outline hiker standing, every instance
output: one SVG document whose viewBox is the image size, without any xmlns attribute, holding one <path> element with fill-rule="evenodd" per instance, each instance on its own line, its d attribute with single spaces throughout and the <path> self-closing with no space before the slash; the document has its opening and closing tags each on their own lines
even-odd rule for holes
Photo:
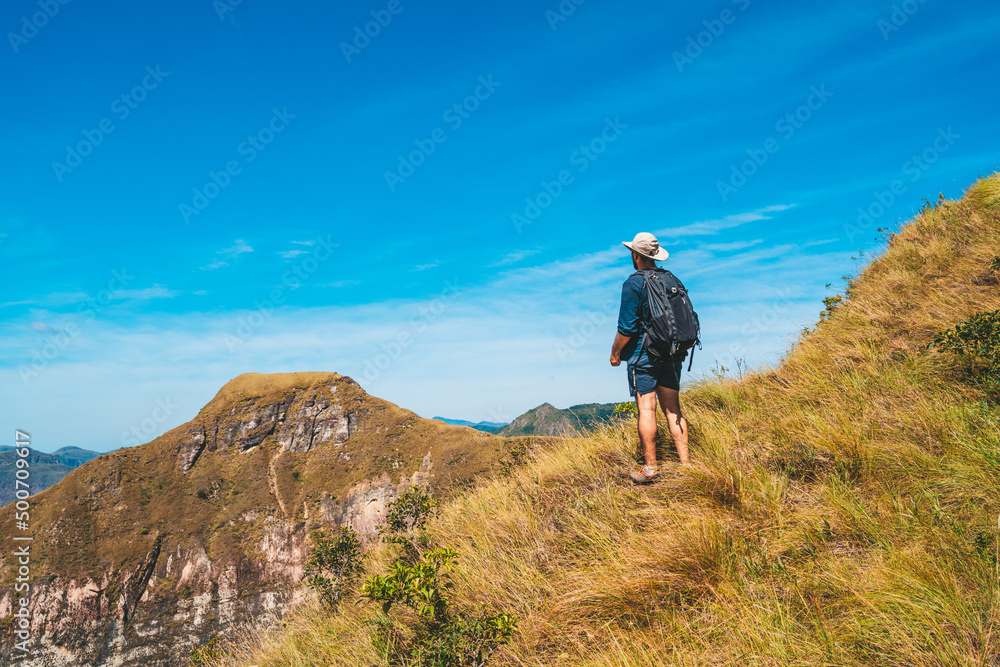
<svg viewBox="0 0 1000 667">
<path fill-rule="evenodd" d="M 646 484 L 660 479 L 656 457 L 656 406 L 657 398 L 668 421 L 669 430 L 682 464 L 689 464 L 687 424 L 681 413 L 679 398 L 680 376 L 687 350 L 698 344 L 698 321 L 682 284 L 670 272 L 656 266 L 656 262 L 666 260 L 669 253 L 661 247 L 653 234 L 643 232 L 636 235 L 632 242 L 622 242 L 630 251 L 635 272 L 624 282 L 616 335 L 610 358 L 611 365 L 617 367 L 626 359 L 630 394 L 636 398 L 638 413 L 638 428 L 645 464 L 639 471 L 629 474 L 635 484 Z"/>
</svg>

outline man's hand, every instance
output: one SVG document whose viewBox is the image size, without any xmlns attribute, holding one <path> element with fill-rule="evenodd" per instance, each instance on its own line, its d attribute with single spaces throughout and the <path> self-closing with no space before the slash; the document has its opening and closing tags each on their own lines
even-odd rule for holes
<svg viewBox="0 0 1000 667">
<path fill-rule="evenodd" d="M 613 367 L 618 367 L 621 362 L 620 355 L 622 350 L 631 339 L 631 337 L 622 335 L 620 332 L 616 333 L 616 337 L 612 347 L 611 353 L 610 362 Z"/>
</svg>

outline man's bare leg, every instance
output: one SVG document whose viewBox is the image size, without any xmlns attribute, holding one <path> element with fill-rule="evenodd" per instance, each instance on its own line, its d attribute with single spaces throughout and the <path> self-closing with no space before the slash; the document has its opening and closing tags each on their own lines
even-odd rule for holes
<svg viewBox="0 0 1000 667">
<path fill-rule="evenodd" d="M 646 465 L 655 468 L 657 464 L 656 459 L 656 399 L 657 395 L 654 391 L 646 394 L 637 394 L 638 414 L 638 429 L 640 441 Z"/>
<path fill-rule="evenodd" d="M 678 391 L 666 387 L 656 386 L 656 395 L 659 399 L 660 405 L 667 419 L 669 431 L 676 447 L 681 464 L 689 464 L 688 435 L 688 430 L 686 422 L 681 413 Z M 654 413 L 652 437 L 654 462 L 655 460 L 655 403 L 653 404 Z M 642 430 L 642 410 L 640 406 L 640 439 Z M 651 397 L 653 393 L 645 395 Z"/>
</svg>

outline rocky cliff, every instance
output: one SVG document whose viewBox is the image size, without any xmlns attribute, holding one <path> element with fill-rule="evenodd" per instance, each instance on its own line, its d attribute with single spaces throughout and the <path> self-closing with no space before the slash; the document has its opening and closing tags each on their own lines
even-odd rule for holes
<svg viewBox="0 0 1000 667">
<path fill-rule="evenodd" d="M 25 652 L 15 648 L 19 594 L 14 591 L 20 565 L 9 548 L 0 567 L 0 624 L 5 640 L 0 656 L 2 664 L 49 665 L 188 665 L 191 649 L 248 621 L 273 623 L 311 592 L 301 586 L 309 531 L 349 524 L 370 544 L 387 505 L 410 484 L 427 484 L 439 495 L 490 470 L 511 444 L 507 441 L 475 430 L 426 419 L 366 393 L 350 378 L 329 373 L 293 373 L 272 375 L 248 374 L 235 378 L 192 420 L 147 444 L 110 453 L 73 470 L 58 484 L 31 498 L 29 529 L 18 528 L 12 510 L 0 518 L 0 539 L 5 545 L 30 546 L 30 635 Z M 34 538 L 14 543 L 14 536 Z"/>
</svg>

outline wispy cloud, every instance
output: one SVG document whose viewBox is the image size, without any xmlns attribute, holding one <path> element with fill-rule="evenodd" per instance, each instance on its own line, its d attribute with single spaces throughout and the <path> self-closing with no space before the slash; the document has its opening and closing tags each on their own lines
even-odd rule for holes
<svg viewBox="0 0 1000 667">
<path fill-rule="evenodd" d="M 214 270 L 228 265 L 242 254 L 254 252 L 254 248 L 242 239 L 237 239 L 232 246 L 216 251 L 220 257 L 202 268 L 205 270 Z"/>
<path fill-rule="evenodd" d="M 762 243 L 762 238 L 749 241 L 739 241 L 730 243 L 714 244 L 707 244 L 699 246 L 700 249 L 712 252 L 729 252 L 746 249 Z"/>
<path fill-rule="evenodd" d="M 431 263 L 418 265 L 411 270 L 414 271 L 422 271 L 435 268 L 439 266 L 444 262 L 438 259 Z"/>
<path fill-rule="evenodd" d="M 340 280 L 338 281 L 334 281 L 317 285 L 317 287 L 324 287 L 341 288 L 353 286 L 361 284 L 361 280 Z"/>
<path fill-rule="evenodd" d="M 716 235 L 722 231 L 734 228 L 748 223 L 771 219 L 770 213 L 785 211 L 793 207 L 793 205 L 773 205 L 750 212 L 730 215 L 720 219 L 695 222 L 671 228 L 665 228 L 655 233 L 658 237 L 676 239 L 689 236 Z"/>
<path fill-rule="evenodd" d="M 181 294 L 183 292 L 176 290 L 172 290 L 162 285 L 154 284 L 153 286 L 141 289 L 119 290 L 111 293 L 111 298 L 118 300 L 146 301 L 151 299 L 172 298 Z"/>
<path fill-rule="evenodd" d="M 290 249 L 292 250 L 279 251 L 278 255 L 285 259 L 294 259 L 294 258 L 304 254 L 308 254 L 311 250 L 303 249 Z M 315 245 L 315 241 L 311 240 L 303 241 L 296 241 L 294 240 L 289 243 L 296 245 L 306 246 L 308 248 Z"/>
<path fill-rule="evenodd" d="M 508 253 L 499 260 L 489 265 L 491 267 L 498 267 L 505 266 L 517 263 L 527 258 L 540 252 L 540 250 L 534 249 L 525 249 Z"/>
</svg>

